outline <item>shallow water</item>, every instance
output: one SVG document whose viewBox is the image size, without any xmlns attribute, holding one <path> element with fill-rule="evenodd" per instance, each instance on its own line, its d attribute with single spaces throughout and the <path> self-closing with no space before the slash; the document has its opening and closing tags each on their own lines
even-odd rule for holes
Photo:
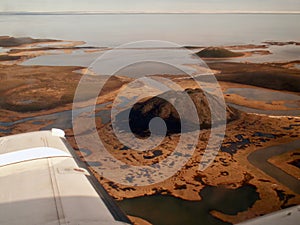
<svg viewBox="0 0 300 225">
<path fill-rule="evenodd" d="M 36 65 L 59 66 L 79 66 L 88 67 L 105 53 L 110 52 L 107 50 L 103 50 L 99 52 L 87 53 L 81 50 L 76 50 L 71 53 L 64 53 L 58 54 L 58 52 L 53 52 L 53 54 L 40 56 L 29 59 L 20 64 L 25 65 Z M 269 46 L 269 49 L 272 53 L 268 55 L 259 55 L 255 54 L 251 56 L 234 58 L 222 59 L 216 59 L 212 60 L 202 59 L 208 62 L 249 62 L 254 63 L 277 62 L 287 62 L 291 61 L 300 60 L 300 46 L 292 45 L 288 45 L 284 46 Z M 121 71 L 127 75 L 130 73 L 128 72 L 135 73 L 140 75 L 159 74 L 181 74 L 183 73 L 170 68 L 166 70 L 166 68 L 157 65 L 148 67 L 145 63 L 141 65 L 131 65 L 130 71 Z M 193 51 L 190 52 L 190 56 L 187 58 L 182 58 L 182 54 L 180 54 L 181 49 L 165 49 L 164 52 L 165 58 L 171 58 L 177 61 L 179 65 L 190 64 L 198 64 L 198 62 L 192 55 Z M 133 62 L 138 54 L 144 54 L 146 49 L 142 49 L 128 52 L 127 57 L 131 57 Z M 118 67 L 118 63 L 115 57 L 110 60 L 115 64 L 116 68 Z M 164 58 L 159 58 L 163 55 L 159 53 L 158 60 L 164 60 Z M 299 64 L 295 64 L 295 68 L 300 69 Z M 162 49 L 159 49 L 155 51 L 162 51 Z M 148 53 L 152 50 L 147 50 L 147 55 Z M 46 52 L 51 53 L 51 50 Z"/>
<path fill-rule="evenodd" d="M 86 41 L 88 45 L 95 45 L 101 47 L 114 47 L 124 43 L 140 40 L 163 40 L 175 42 L 181 45 L 190 45 L 207 46 L 258 43 L 269 40 L 282 41 L 298 40 L 300 36 L 299 22 L 300 18 L 300 14 L 195 14 L 100 14 L 98 15 L 0 15 L 0 28 L 2 35 L 23 36 L 29 36 L 37 38 L 50 38 L 66 40 L 81 40 Z"/>
<path fill-rule="evenodd" d="M 239 105 L 228 103 L 228 105 L 230 105 L 242 111 L 249 113 L 253 113 L 270 115 L 285 116 L 300 116 L 300 110 L 297 109 L 300 107 L 300 97 L 299 95 L 281 92 L 264 89 L 246 88 L 229 88 L 223 93 L 226 94 L 236 94 L 241 96 L 249 100 L 262 101 L 269 103 L 273 101 L 290 101 L 283 104 L 292 110 L 265 110 L 257 109 Z"/>
<path fill-rule="evenodd" d="M 114 75 L 121 75 L 131 77 L 136 77 L 148 75 L 165 74 L 171 74 L 176 75 L 185 73 L 182 71 L 187 71 L 190 73 L 196 72 L 194 68 L 184 65 L 187 64 L 200 64 L 205 67 L 207 67 L 204 62 L 203 62 L 198 58 L 193 57 L 192 52 L 185 49 L 142 49 L 129 49 L 106 51 L 87 53 L 80 51 L 76 51 L 71 54 L 49 55 L 45 55 L 32 58 L 23 62 L 22 65 L 36 65 L 59 66 L 81 66 L 88 67 L 92 72 L 97 74 L 108 75 L 102 72 L 111 66 L 116 69 Z M 157 61 L 155 62 L 143 61 L 143 57 L 154 59 Z M 127 67 L 122 67 L 124 62 L 124 57 L 126 57 L 126 62 L 130 63 Z M 173 65 L 167 65 L 165 62 L 171 62 Z M 175 69 L 174 65 L 177 66 Z"/>
<path fill-rule="evenodd" d="M 162 195 L 146 196 L 123 200 L 118 202 L 121 207 L 127 214 L 137 216 L 145 219 L 149 221 L 154 225 L 167 225 L 165 224 L 180 225 L 185 224 L 194 225 L 198 224 L 205 225 L 223 225 L 228 224 L 212 216 L 209 212 L 212 210 L 220 211 L 226 214 L 234 215 L 241 211 L 245 211 L 254 204 L 255 201 L 259 199 L 259 195 L 256 191 L 255 187 L 248 185 L 243 186 L 243 187 L 233 190 L 220 187 L 213 187 L 209 186 L 204 188 L 200 193 L 202 197 L 202 201 L 188 201 L 178 198 L 166 195 Z"/>
<path fill-rule="evenodd" d="M 104 15 L 99 15 L 0 15 L 0 28 L 2 35 L 21 36 L 28 36 L 36 38 L 49 38 L 65 40 L 84 41 L 88 43 L 84 46 L 111 47 L 115 47 L 125 43 L 143 40 L 160 40 L 173 42 L 177 43 L 181 46 L 217 46 L 247 44 L 259 44 L 264 41 L 272 40 L 279 41 L 299 40 L 300 30 L 297 23 L 300 19 L 300 15 L 274 14 L 135 14 L 124 14 Z M 41 56 L 24 62 L 24 65 L 65 65 L 88 66 L 102 53 L 84 53 L 84 51 L 76 51 L 72 54 L 66 54 L 45 56 Z M 226 59 L 223 61 L 243 61 L 258 62 L 281 61 L 289 61 L 299 59 L 300 46 L 290 45 L 285 46 L 270 46 L 271 55 L 257 55 L 232 59 Z"/>
<path fill-rule="evenodd" d="M 298 101 L 300 100 L 300 96 L 299 95 L 281 92 L 264 89 L 248 88 L 228 88 L 225 92 L 224 94 L 236 94 L 251 100 L 262 101 L 270 102 L 271 101 L 287 101 L 289 100 Z"/>
<path fill-rule="evenodd" d="M 83 113 L 88 112 L 93 109 L 91 108 L 93 107 L 85 107 L 83 108 L 78 109 L 71 111 L 73 110 L 68 110 L 40 116 L 24 118 L 16 121 L 10 122 L 1 122 L 0 120 L 0 126 L 8 129 L 1 129 L 0 132 L 8 133 L 11 132 L 11 128 L 15 125 L 27 122 L 30 122 L 34 124 L 46 124 L 50 122 L 50 124 L 45 126 L 40 129 L 43 130 L 48 130 L 54 128 L 64 129 L 68 129 L 72 128 L 72 112 L 75 118 L 77 116 Z M 106 112 L 109 110 L 102 110 L 99 109 L 104 109 L 110 102 L 108 103 L 100 104 L 96 106 L 96 110 L 101 110 L 94 115 L 97 117 L 100 117 L 103 123 L 107 123 L 110 119 L 110 113 Z"/>
<path fill-rule="evenodd" d="M 0 53 L 4 53 L 5 52 L 9 50 L 2 47 L 0 47 Z"/>
<path fill-rule="evenodd" d="M 227 62 L 248 62 L 255 63 L 276 62 L 287 62 L 296 60 L 300 60 L 300 46 L 292 45 L 285 45 L 283 46 L 270 46 L 266 49 L 260 49 L 260 50 L 268 50 L 272 53 L 266 55 L 254 54 L 251 56 L 233 58 L 216 60 L 210 60 L 208 61 Z M 254 50 L 259 50 L 258 48 Z"/>
<path fill-rule="evenodd" d="M 38 65 L 57 66 L 82 66 L 86 67 L 88 66 L 102 54 L 102 53 L 97 52 L 91 53 L 85 53 L 81 51 L 74 51 L 74 53 L 69 53 L 71 54 L 64 53 L 56 55 L 44 55 L 33 58 L 30 59 L 23 62 L 22 65 Z"/>
<path fill-rule="evenodd" d="M 11 129 L 0 129 L 0 133 L 10 133 L 11 131 Z"/>
<path fill-rule="evenodd" d="M 267 160 L 274 156 L 281 155 L 287 152 L 292 151 L 299 149 L 300 141 L 299 139 L 288 143 L 267 147 L 259 150 L 260 151 L 255 151 L 248 155 L 247 160 L 257 168 L 261 170 L 265 173 L 272 177 L 291 190 L 295 193 L 300 194 L 300 182 L 298 178 L 291 175 L 282 170 L 271 163 Z"/>
<path fill-rule="evenodd" d="M 300 69 L 300 64 L 299 63 L 295 63 L 297 64 L 294 64 L 294 67 L 298 69 Z"/>
<path fill-rule="evenodd" d="M 231 106 L 239 110 L 243 111 L 247 113 L 251 113 L 267 115 L 278 116 L 295 116 L 299 117 L 300 115 L 300 110 L 264 110 L 252 108 L 244 106 L 238 105 L 231 103 L 227 103 L 227 105 Z"/>
</svg>

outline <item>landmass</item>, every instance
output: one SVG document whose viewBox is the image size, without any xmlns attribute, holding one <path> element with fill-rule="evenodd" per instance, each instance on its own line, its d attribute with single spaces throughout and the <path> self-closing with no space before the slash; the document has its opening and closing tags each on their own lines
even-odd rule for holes
<svg viewBox="0 0 300 225">
<path fill-rule="evenodd" d="M 141 187 L 128 186 L 115 183 L 101 176 L 101 165 L 97 164 L 100 152 L 88 152 L 78 148 L 71 125 L 71 112 L 73 99 L 78 83 L 83 75 L 77 71 L 86 71 L 86 68 L 78 66 L 24 66 L 19 64 L 23 61 L 41 54 L 47 54 L 48 47 L 38 47 L 32 50 L 32 44 L 53 42 L 57 45 L 60 41 L 45 39 L 24 39 L 20 40 L 9 37 L 2 37 L 0 41 L 0 47 L 13 47 L 0 55 L 0 62 L 11 61 L 11 66 L 1 62 L 0 69 L 0 113 L 1 117 L 0 128 L 0 136 L 44 129 L 54 124 L 57 120 L 67 134 L 67 139 L 82 160 L 86 162 L 98 180 L 115 199 L 119 200 L 141 196 L 164 195 L 192 201 L 199 201 L 204 199 L 201 193 L 207 187 L 221 187 L 231 190 L 240 190 L 239 188 L 247 186 L 253 187 L 259 198 L 242 210 L 232 214 L 215 209 L 208 212 L 215 217 L 225 222 L 235 223 L 300 203 L 300 195 L 292 187 L 277 180 L 252 164 L 248 158 L 251 154 L 272 146 L 284 145 L 300 139 L 300 116 L 276 116 L 265 114 L 256 114 L 244 112 L 227 105 L 228 119 L 224 141 L 213 163 L 205 171 L 199 171 L 198 168 L 210 134 L 209 124 L 201 129 L 199 140 L 194 153 L 183 168 L 170 178 L 160 183 Z M 217 72 L 216 77 L 224 93 L 231 88 L 249 88 L 266 90 L 275 95 L 281 93 L 300 96 L 300 70 L 291 66 L 300 61 L 276 63 L 254 63 L 212 62 L 207 61 L 210 68 Z M 113 133 L 110 120 L 100 116 L 96 118 L 98 132 L 106 148 L 118 159 L 132 165 L 151 165 L 167 157 L 174 149 L 180 137 L 179 132 L 169 132 L 161 144 L 154 149 L 144 152 L 137 152 L 120 143 Z M 299 100 L 285 100 L 269 102 L 247 98 L 238 94 L 230 93 L 224 95 L 225 102 L 256 109 L 276 111 L 295 111 L 300 109 Z M 124 76 L 113 76 L 104 88 L 96 104 L 105 104 L 96 110 L 96 114 L 109 111 L 115 98 L 132 79 Z M 299 147 L 291 151 L 268 158 L 270 163 L 295 178 L 299 180 Z M 170 79 L 195 97 L 205 99 L 196 83 L 184 74 L 180 78 L 170 75 L 153 75 L 152 78 L 163 77 Z M 166 120 L 177 115 L 170 113 L 170 106 L 156 99 L 146 99 L 134 108 L 137 114 L 147 108 L 149 113 L 154 107 L 161 109 Z M 89 79 L 83 96 L 80 100 L 83 107 L 91 105 L 92 88 L 103 82 L 104 77 L 100 76 L 88 75 Z M 130 217 L 135 224 L 149 224 L 137 218 Z M 134 91 L 142 91 L 145 87 L 141 85 Z M 149 116 L 149 114 L 142 113 L 140 118 Z M 249 48 L 263 48 L 263 46 L 250 46 Z M 71 49 L 76 48 L 77 44 L 72 43 Z M 90 130 L 81 135 L 89 135 Z M 151 116 L 160 115 L 159 111 Z M 91 124 L 84 124 L 88 129 Z M 50 45 L 49 49 L 57 48 Z M 26 49 L 19 49 L 25 45 Z M 144 126 L 146 135 L 148 130 Z M 137 127 L 133 122 L 132 126 Z"/>
<path fill-rule="evenodd" d="M 287 42 L 281 41 L 266 41 L 262 43 L 264 43 L 270 45 L 284 46 L 285 45 L 300 45 L 300 42 L 294 41 L 285 41 Z"/>
<path fill-rule="evenodd" d="M 19 38 L 8 36 L 0 36 L 0 47 L 17 47 L 26 45 L 30 44 L 45 43 L 56 42 L 60 42 L 60 40 L 48 39 L 36 39 L 28 37 L 19 37 Z"/>
<path fill-rule="evenodd" d="M 196 55 L 202 58 L 221 58 L 238 57 L 243 56 L 244 54 L 240 52 L 235 52 L 228 50 L 224 48 L 214 47 L 208 47 L 210 48 L 205 48 L 202 50 L 196 53 Z"/>
</svg>

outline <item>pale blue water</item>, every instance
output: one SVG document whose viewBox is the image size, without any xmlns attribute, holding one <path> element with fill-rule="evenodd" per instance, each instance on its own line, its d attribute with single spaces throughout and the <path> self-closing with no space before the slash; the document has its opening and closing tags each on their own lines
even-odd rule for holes
<svg viewBox="0 0 300 225">
<path fill-rule="evenodd" d="M 299 41 L 300 33 L 300 27 L 298 21 L 300 21 L 300 14 L 189 14 L 99 14 L 97 15 L 0 15 L 0 35 L 23 36 L 28 36 L 38 38 L 49 38 L 67 40 L 80 40 L 84 41 L 89 45 L 101 47 L 114 47 L 125 43 L 143 40 L 160 40 L 174 42 L 182 46 L 190 45 L 201 46 L 213 46 L 247 44 L 261 44 L 261 42 L 270 40 L 281 41 Z M 102 53 L 86 53 L 80 50 L 72 54 L 49 55 L 33 58 L 23 63 L 26 65 L 76 65 L 87 66 L 97 58 Z M 271 46 L 270 51 L 274 54 L 263 56 L 244 57 L 235 59 L 227 59 L 230 61 L 248 61 L 252 62 L 285 61 L 290 61 L 299 59 L 300 46 Z"/>
<path fill-rule="evenodd" d="M 39 38 L 51 38 L 67 40 L 83 40 L 92 45 L 113 47 L 125 43 L 140 40 L 154 39 L 175 42 L 181 45 L 202 45 L 202 46 L 259 43 L 266 40 L 287 41 L 292 40 L 299 41 L 300 33 L 300 14 L 192 14 L 115 14 L 103 15 L 96 15 L 0 15 L 0 25 L 1 35 L 24 36 L 29 36 Z"/>
</svg>

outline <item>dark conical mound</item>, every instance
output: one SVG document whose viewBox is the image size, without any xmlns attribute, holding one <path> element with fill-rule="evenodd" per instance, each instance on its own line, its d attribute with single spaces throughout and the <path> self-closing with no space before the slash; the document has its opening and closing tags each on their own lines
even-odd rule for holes
<svg viewBox="0 0 300 225">
<path fill-rule="evenodd" d="M 236 57 L 243 56 L 243 53 L 238 52 L 234 52 L 226 49 L 224 48 L 214 47 L 210 47 L 202 50 L 195 54 L 199 56 L 199 57 L 208 58 L 219 58 Z"/>
<path fill-rule="evenodd" d="M 132 132 L 138 136 L 147 136 L 150 134 L 149 129 L 149 122 L 156 117 L 163 119 L 167 127 L 167 134 L 178 133 L 182 132 L 182 123 L 184 123 L 184 130 L 187 131 L 197 129 L 206 129 L 211 127 L 211 111 L 209 103 L 203 91 L 199 89 L 187 89 L 183 92 L 177 91 L 170 91 L 135 104 L 132 108 L 119 113 L 116 117 L 117 123 L 122 130 L 122 123 L 128 123 L 128 118 L 125 117 L 129 114 L 129 124 Z M 231 107 L 226 106 L 226 118 L 227 122 L 237 119 L 239 116 L 239 112 Z M 216 118 L 221 118 L 222 108 L 217 99 L 212 96 L 213 102 L 214 114 Z M 196 109 L 198 121 L 195 121 L 194 117 L 191 114 L 193 111 L 187 102 L 183 95 L 184 92 L 188 95 Z M 172 104 L 164 99 L 170 99 L 173 104 Z M 179 112 L 183 112 L 181 116 L 179 116 Z M 176 105 L 176 110 L 174 106 L 174 105 Z"/>
</svg>

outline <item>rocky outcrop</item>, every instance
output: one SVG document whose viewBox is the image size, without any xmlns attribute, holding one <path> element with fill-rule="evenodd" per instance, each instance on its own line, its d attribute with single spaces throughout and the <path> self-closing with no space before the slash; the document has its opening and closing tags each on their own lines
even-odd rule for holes
<svg viewBox="0 0 300 225">
<path fill-rule="evenodd" d="M 214 114 L 216 123 L 221 122 L 222 114 L 224 109 L 216 96 L 211 96 L 212 101 L 210 103 L 203 91 L 199 89 L 187 89 L 183 92 L 179 91 L 170 91 L 135 104 L 130 110 L 130 112 L 126 111 L 120 112 L 116 117 L 116 121 L 120 129 L 122 129 L 122 124 L 128 123 L 128 118 L 125 117 L 129 114 L 129 124 L 132 132 L 138 136 L 147 136 L 150 134 L 149 127 L 149 122 L 156 117 L 163 119 L 167 127 L 167 134 L 180 133 L 182 130 L 187 131 L 198 129 L 207 129 L 211 127 L 211 123 L 212 113 Z M 225 108 L 226 112 L 226 120 L 229 122 L 238 118 L 240 113 L 234 108 L 226 106 Z M 187 102 L 186 96 L 188 96 L 192 101 L 193 106 L 189 105 Z M 192 116 L 193 109 L 196 110 L 196 117 Z M 213 109 L 213 113 L 211 110 L 211 105 Z M 196 120 L 195 118 L 200 118 Z"/>
<path fill-rule="evenodd" d="M 195 54 L 198 56 L 204 58 L 222 58 L 235 57 L 239 57 L 244 55 L 243 53 L 239 52 L 235 52 L 228 50 L 224 48 L 216 47 L 209 47 L 202 50 Z"/>
</svg>

